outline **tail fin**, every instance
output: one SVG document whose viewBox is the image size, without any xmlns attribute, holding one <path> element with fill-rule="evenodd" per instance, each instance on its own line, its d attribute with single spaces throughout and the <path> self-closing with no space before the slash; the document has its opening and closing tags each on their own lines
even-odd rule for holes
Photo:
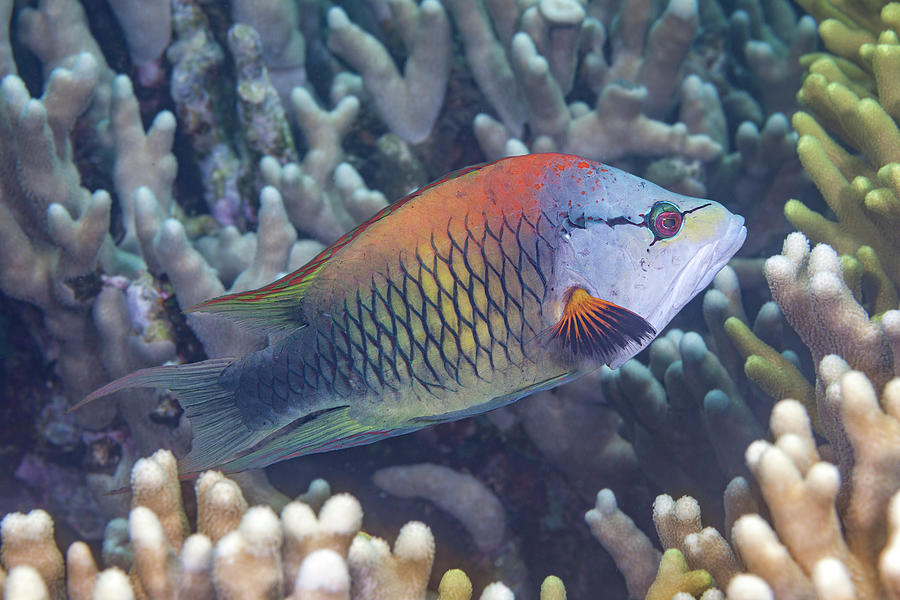
<svg viewBox="0 0 900 600">
<path fill-rule="evenodd" d="M 191 364 L 172 366 L 163 366 L 141 369 L 118 379 L 96 390 L 68 410 L 72 412 L 95 400 L 125 389 L 140 388 L 164 388 L 176 392 L 196 390 L 204 390 L 210 385 L 215 383 L 222 371 L 236 359 L 232 358 L 221 358 L 208 360 Z"/>
<path fill-rule="evenodd" d="M 265 437 L 268 432 L 248 429 L 234 400 L 234 392 L 219 385 L 218 380 L 224 369 L 234 362 L 236 358 L 220 358 L 184 365 L 155 367 L 140 370 L 112 382 L 95 391 L 69 410 L 75 410 L 94 400 L 122 390 L 134 388 L 163 388 L 171 390 L 179 401 L 191 423 L 193 433 L 192 450 L 179 464 L 181 472 L 199 472 L 224 463 Z"/>
</svg>

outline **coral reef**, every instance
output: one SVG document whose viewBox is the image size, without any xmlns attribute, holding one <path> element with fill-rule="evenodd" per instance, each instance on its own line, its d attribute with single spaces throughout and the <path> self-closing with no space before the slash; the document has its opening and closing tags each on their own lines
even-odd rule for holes
<svg viewBox="0 0 900 600">
<path fill-rule="evenodd" d="M 825 52 L 816 51 L 815 23 L 785 0 L 422 0 L 357 2 L 149 0 L 0 0 L 0 328 L 10 381 L 3 391 L 18 419 L 0 425 L 0 501 L 4 597 L 170 597 L 421 598 L 437 589 L 438 598 L 537 598 L 547 598 L 571 596 L 698 597 L 900 597 L 896 583 L 896 348 L 900 334 L 896 222 L 898 189 L 896 74 L 899 14 L 896 4 L 799 1 L 818 22 Z M 264 335 L 214 316 L 183 311 L 213 295 L 252 289 L 298 266 L 389 202 L 457 168 L 511 154 L 555 149 L 613 163 L 677 191 L 718 199 L 749 219 L 746 256 L 770 256 L 790 224 L 804 233 L 788 236 L 781 255 L 734 265 L 640 360 L 534 396 L 492 414 L 374 445 L 237 475 L 204 474 L 183 499 L 171 456 L 189 448 L 191 428 L 171 395 L 138 390 L 68 415 L 64 409 L 104 383 L 142 367 L 243 354 L 266 343 Z M 320 480 L 298 503 L 299 488 L 320 473 L 346 494 L 330 495 Z M 592 541 L 581 514 L 601 487 L 587 522 L 619 568 Z M 646 509 L 652 499 L 660 550 L 639 532 L 652 526 Z M 360 534 L 361 508 L 367 506 L 367 530 L 397 543 Z M 62 543 L 84 538 L 61 556 L 53 535 Z M 821 206 L 803 169 L 826 199 Z M 96 567 L 100 537 L 105 571 Z"/>
<path fill-rule="evenodd" d="M 626 576 L 632 596 L 671 597 L 671 591 L 700 592 L 714 584 L 730 598 L 791 597 L 841 598 L 873 598 L 898 597 L 896 512 L 900 489 L 896 465 L 900 426 L 898 407 L 900 379 L 890 379 L 879 396 L 865 374 L 853 370 L 836 354 L 823 358 L 820 370 L 826 380 L 821 405 L 827 404 L 840 422 L 841 436 L 825 435 L 831 445 L 817 448 L 808 415 L 799 401 L 783 400 L 772 410 L 770 426 L 774 441 L 758 440 L 749 445 L 745 454 L 766 510 L 762 511 L 745 479 L 736 477 L 725 490 L 726 527 L 702 527 L 700 505 L 688 495 L 676 501 L 664 494 L 654 503 L 653 516 L 659 538 L 666 551 L 654 579 L 653 573 L 660 556 L 644 534 L 618 509 L 612 491 L 603 489 L 586 517 L 595 535 L 616 557 Z M 823 454 L 839 459 L 842 451 L 850 454 L 832 463 Z M 655 595 L 660 587 L 670 590 L 665 596 Z"/>
<path fill-rule="evenodd" d="M 761 331 L 751 331 L 742 312 L 724 302 L 715 319 L 742 357 L 745 374 L 778 401 L 770 416 L 771 441 L 758 440 L 746 447 L 746 462 L 758 487 L 751 487 L 743 477 L 732 479 L 724 493 L 724 525 L 702 528 L 700 503 L 689 495 L 675 501 L 663 494 L 654 505 L 654 522 L 665 553 L 662 558 L 642 532 L 618 509 L 613 492 L 603 489 L 587 519 L 595 535 L 617 558 L 633 595 L 653 596 L 659 585 L 672 585 L 673 576 L 684 591 L 697 595 L 704 572 L 719 589 L 702 592 L 735 598 L 788 597 L 845 598 L 897 597 L 894 507 L 898 491 L 895 450 L 900 439 L 896 409 L 898 384 L 895 356 L 898 323 L 897 278 L 891 263 L 898 247 L 888 225 L 896 214 L 896 191 L 891 187 L 892 149 L 900 139 L 892 111 L 892 86 L 885 71 L 896 47 L 895 6 L 801 3 L 822 21 L 819 30 L 829 52 L 802 58 L 808 71 L 797 99 L 811 112 L 798 112 L 792 121 L 800 134 L 798 154 L 838 221 L 832 222 L 793 199 L 784 210 L 793 224 L 819 244 L 812 249 L 803 233 L 793 233 L 786 238 L 782 253 L 766 260 L 764 271 L 774 300 L 811 355 L 813 369 L 803 368 L 796 354 L 776 351 L 782 345 Z M 658 386 L 635 411 L 647 423 L 648 406 L 665 406 L 666 396 Z M 726 345 L 720 345 L 720 358 L 730 367 Z M 624 367 L 614 380 L 624 383 L 629 374 Z M 710 324 L 716 342 L 723 341 L 714 324 Z M 710 522 L 722 522 L 714 512 Z M 654 580 L 653 565 L 660 564 Z"/>
<path fill-rule="evenodd" d="M 150 599 L 194 598 L 291 599 L 297 600 L 390 598 L 419 600 L 425 597 L 435 553 L 435 540 L 427 524 L 413 521 L 400 528 L 393 550 L 381 539 L 362 533 L 363 513 L 359 502 L 348 493 L 327 497 L 317 515 L 309 505 L 299 499 L 286 503 L 279 516 L 267 505 L 249 507 L 238 484 L 213 470 L 202 474 L 195 483 L 197 528 L 193 534 L 185 512 L 173 454 L 162 450 L 137 461 L 131 473 L 132 503 L 123 540 L 108 536 L 102 551 L 106 568 L 99 569 L 89 547 L 82 541 L 73 542 L 63 557 L 54 540 L 53 521 L 44 510 L 8 514 L 0 523 L 0 595 L 5 598 L 27 600 L 71 598 Z M 471 598 L 472 584 L 462 570 L 448 570 L 439 582 L 438 599 L 466 600 Z M 540 590 L 540 600 L 565 599 L 565 588 L 557 577 L 547 577 Z M 485 587 L 480 600 L 490 600 L 511 597 L 510 590 L 500 582 Z"/>
<path fill-rule="evenodd" d="M 698 498 L 711 514 L 720 515 L 718 498 L 728 481 L 737 476 L 749 476 L 742 452 L 747 445 L 765 434 L 764 423 L 772 402 L 745 373 L 744 360 L 738 353 L 743 347 L 732 342 L 726 324 L 739 324 L 761 345 L 760 337 L 779 349 L 785 346 L 781 313 L 773 302 L 764 303 L 754 320 L 752 332 L 748 327 L 738 277 L 734 269 L 726 267 L 717 276 L 703 298 L 702 313 L 710 331 L 706 338 L 698 332 L 671 329 L 650 345 L 646 364 L 634 358 L 616 371 L 601 367 L 599 378 L 604 398 L 620 416 L 619 434 L 631 444 L 642 473 L 661 489 L 677 495 L 689 493 Z M 792 362 L 767 345 L 768 350 L 796 370 Z"/>
<path fill-rule="evenodd" d="M 803 57 L 808 73 L 797 96 L 805 110 L 794 114 L 793 123 L 799 134 L 798 154 L 837 220 L 832 221 L 795 200 L 786 205 L 785 213 L 794 226 L 815 242 L 827 242 L 840 254 L 856 258 L 868 288 L 866 305 L 874 315 L 896 306 L 896 282 L 900 280 L 896 258 L 897 240 L 891 225 L 897 214 L 898 192 L 896 187 L 898 128 L 892 65 L 896 64 L 897 26 L 895 3 L 840 7 L 828 3 L 801 3 L 820 21 L 819 32 L 828 51 Z"/>
</svg>

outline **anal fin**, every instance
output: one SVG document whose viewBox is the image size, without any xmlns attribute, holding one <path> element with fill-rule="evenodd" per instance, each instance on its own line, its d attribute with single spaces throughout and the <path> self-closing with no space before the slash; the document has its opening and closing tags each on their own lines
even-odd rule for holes
<svg viewBox="0 0 900 600">
<path fill-rule="evenodd" d="M 465 409 L 433 415 L 428 415 L 414 418 L 411 422 L 423 424 L 421 426 L 432 425 L 453 421 L 477 415 L 505 406 L 525 397 L 537 392 L 551 389 L 563 384 L 580 374 L 576 371 L 572 371 L 555 376 L 521 388 L 502 396 L 495 397 L 484 403 L 472 406 Z"/>
<path fill-rule="evenodd" d="M 224 463 L 221 468 L 229 472 L 261 468 L 279 461 L 305 455 L 318 453 L 367 444 L 420 429 L 426 425 L 407 427 L 393 428 L 368 424 L 359 421 L 351 416 L 351 408 L 347 406 L 339 406 L 319 411 L 300 418 L 271 433 L 253 445 Z"/>
</svg>

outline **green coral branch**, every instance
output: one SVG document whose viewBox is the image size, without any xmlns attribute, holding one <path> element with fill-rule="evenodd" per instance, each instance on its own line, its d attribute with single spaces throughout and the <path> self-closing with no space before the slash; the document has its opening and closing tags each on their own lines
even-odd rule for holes
<svg viewBox="0 0 900 600">
<path fill-rule="evenodd" d="M 758 338 L 743 321 L 735 317 L 730 317 L 724 322 L 724 327 L 732 342 L 745 359 L 745 374 L 775 400 L 795 399 L 801 402 L 811 416 L 816 431 L 821 433 L 821 425 L 818 418 L 815 389 L 794 364 L 773 348 Z"/>
<path fill-rule="evenodd" d="M 715 584 L 712 577 L 706 570 L 690 570 L 681 551 L 674 549 L 669 549 L 664 553 L 660 562 L 657 578 L 651 586 L 646 596 L 646 600 L 668 600 L 680 593 L 686 593 L 698 597 Z"/>
</svg>

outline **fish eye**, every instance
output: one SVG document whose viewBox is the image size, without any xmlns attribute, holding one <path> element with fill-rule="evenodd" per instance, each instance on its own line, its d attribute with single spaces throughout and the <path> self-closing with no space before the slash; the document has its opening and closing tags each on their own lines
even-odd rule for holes
<svg viewBox="0 0 900 600">
<path fill-rule="evenodd" d="M 675 236 L 679 231 L 682 225 L 683 219 L 683 215 L 677 206 L 669 202 L 661 201 L 654 204 L 647 218 L 646 224 L 657 239 L 666 239 Z"/>
</svg>

